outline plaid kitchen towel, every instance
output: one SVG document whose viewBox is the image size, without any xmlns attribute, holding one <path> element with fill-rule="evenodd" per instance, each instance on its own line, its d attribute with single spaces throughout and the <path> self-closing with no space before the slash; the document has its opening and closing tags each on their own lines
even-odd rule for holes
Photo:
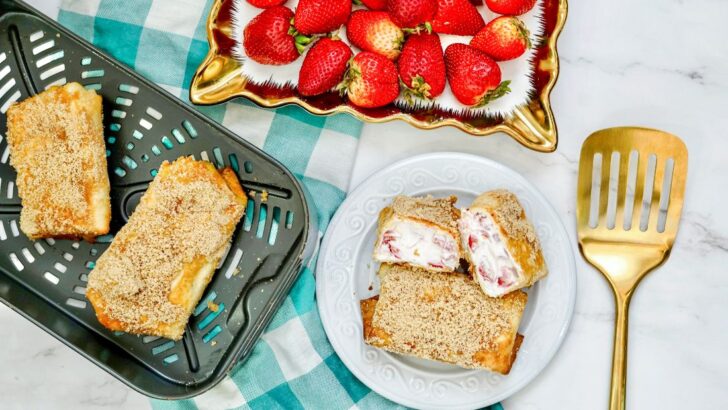
<svg viewBox="0 0 728 410">
<path fill-rule="evenodd" d="M 193 399 L 180 401 L 153 401 L 153 407 L 159 409 L 217 409 L 240 408 L 262 409 L 283 408 L 392 408 L 397 406 L 373 392 L 352 375 L 334 352 L 326 337 L 316 309 L 314 271 L 307 270 L 302 273 L 285 302 L 246 361 L 238 365 L 224 381 L 210 391 Z M 58 19 L 61 23 L 180 98 L 188 102 L 188 89 L 192 76 L 208 50 L 205 22 L 213 0 L 63 0 Z M 298 107 L 292 106 L 271 110 L 258 107 L 243 98 L 212 107 L 196 107 L 202 112 L 280 160 L 299 178 L 311 193 L 323 233 L 334 212 L 345 196 L 362 124 L 348 115 L 321 117 L 310 115 Z"/>
</svg>

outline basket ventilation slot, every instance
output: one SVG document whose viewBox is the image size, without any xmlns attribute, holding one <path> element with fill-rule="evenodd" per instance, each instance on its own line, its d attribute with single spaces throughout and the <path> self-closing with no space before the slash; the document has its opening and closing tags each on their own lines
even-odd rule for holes
<svg viewBox="0 0 728 410">
<path fill-rule="evenodd" d="M 56 285 L 60 282 L 59 277 L 50 272 L 45 272 L 43 276 L 44 276 L 44 278 L 53 284 Z"/>
<path fill-rule="evenodd" d="M 84 301 L 72 298 L 67 298 L 66 303 L 67 305 L 72 307 L 81 309 L 85 309 L 87 303 Z"/>
</svg>

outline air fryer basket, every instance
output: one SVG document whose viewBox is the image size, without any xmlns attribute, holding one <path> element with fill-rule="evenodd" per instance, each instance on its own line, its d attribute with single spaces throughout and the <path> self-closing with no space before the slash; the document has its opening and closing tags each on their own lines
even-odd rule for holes
<svg viewBox="0 0 728 410">
<path fill-rule="evenodd" d="M 193 110 L 148 81 L 108 57 L 73 34 L 21 2 L 0 0 L 0 205 L 0 300 L 134 389 L 157 398 L 187 398 L 201 393 L 218 383 L 239 359 L 245 358 L 287 294 L 313 249 L 317 229 L 313 213 L 309 212 L 303 189 L 289 171 L 268 155 Z M 76 81 L 102 95 L 104 103 L 104 120 L 112 203 L 112 234 L 127 220 L 162 161 L 190 155 L 213 162 L 217 167 L 233 167 L 247 192 L 251 194 L 245 216 L 234 235 L 232 245 L 191 318 L 183 339 L 178 342 L 152 337 L 141 337 L 106 330 L 100 325 L 84 295 L 87 276 L 99 255 L 105 250 L 113 236 L 100 237 L 96 243 L 62 240 L 30 241 L 19 229 L 20 202 L 14 182 L 16 175 L 9 163 L 5 114 L 11 103 L 30 97 L 51 86 Z"/>
</svg>

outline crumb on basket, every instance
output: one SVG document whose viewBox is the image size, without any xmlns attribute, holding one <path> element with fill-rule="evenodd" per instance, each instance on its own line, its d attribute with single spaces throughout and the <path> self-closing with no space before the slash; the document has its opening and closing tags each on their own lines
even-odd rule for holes
<svg viewBox="0 0 728 410">
<path fill-rule="evenodd" d="M 249 192 L 249 196 L 252 198 L 255 198 L 256 192 L 257 191 L 252 190 Z"/>
<path fill-rule="evenodd" d="M 241 271 L 242 270 L 238 267 L 233 271 L 231 276 L 237 276 Z"/>
<path fill-rule="evenodd" d="M 261 203 L 263 203 L 267 202 L 268 198 L 268 192 L 265 190 L 264 189 L 261 193 Z"/>
<path fill-rule="evenodd" d="M 213 301 L 209 301 L 207 305 L 208 309 L 213 312 L 217 312 L 219 308 L 219 305 L 214 303 Z"/>
<path fill-rule="evenodd" d="M 214 340 L 210 342 L 211 346 L 216 346 L 217 342 L 218 341 Z"/>
</svg>

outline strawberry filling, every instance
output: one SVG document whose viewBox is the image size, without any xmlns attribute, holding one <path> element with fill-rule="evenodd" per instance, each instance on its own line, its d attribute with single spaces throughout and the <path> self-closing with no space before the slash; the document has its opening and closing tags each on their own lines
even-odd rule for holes
<svg viewBox="0 0 728 410">
<path fill-rule="evenodd" d="M 397 239 L 395 232 L 390 230 L 385 233 L 382 238 L 382 246 L 384 246 L 396 260 L 401 260 L 400 250 L 392 243 Z"/>
</svg>

